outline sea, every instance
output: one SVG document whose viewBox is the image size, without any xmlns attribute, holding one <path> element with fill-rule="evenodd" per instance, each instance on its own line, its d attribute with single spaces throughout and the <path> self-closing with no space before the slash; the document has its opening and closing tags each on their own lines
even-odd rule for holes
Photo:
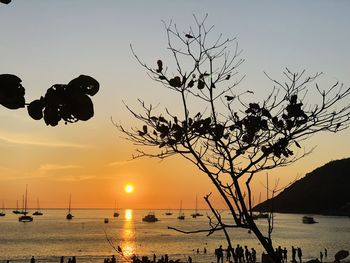
<svg viewBox="0 0 350 263">
<path fill-rule="evenodd" d="M 194 262 L 216 262 L 214 251 L 220 245 L 227 248 L 227 243 L 222 232 L 218 231 L 211 234 L 207 232 L 201 232 L 193 234 L 186 234 L 167 228 L 172 227 L 185 231 L 210 230 L 209 218 L 210 212 L 205 210 L 198 211 L 204 215 L 193 219 L 190 215 L 194 210 L 185 210 L 185 220 L 177 220 L 178 212 L 174 210 L 172 215 L 165 215 L 166 210 L 153 210 L 159 221 L 153 223 L 143 222 L 142 218 L 150 212 L 149 210 L 124 209 L 119 211 L 119 217 L 114 218 L 112 209 L 76 209 L 72 211 L 74 218 L 70 221 L 65 218 L 67 211 L 62 209 L 41 210 L 45 214 L 41 216 L 34 216 L 33 222 L 23 223 L 18 221 L 18 216 L 7 210 L 5 216 L 0 218 L 0 262 L 30 262 L 30 258 L 34 256 L 37 262 L 60 262 L 60 257 L 64 256 L 66 263 L 69 257 L 75 256 L 78 263 L 99 262 L 103 263 L 105 258 L 115 255 L 119 262 L 127 262 L 133 254 L 140 257 L 145 256 L 152 258 L 154 253 L 158 259 L 167 254 L 170 259 L 186 262 L 190 255 Z M 333 261 L 335 253 L 341 249 L 350 250 L 350 217 L 344 217 L 313 215 L 318 224 L 302 224 L 302 214 L 290 214 L 274 213 L 274 226 L 272 235 L 274 247 L 287 247 L 289 259 L 291 255 L 291 246 L 302 248 L 304 260 L 313 259 L 319 257 L 319 253 L 326 248 L 328 252 L 328 261 Z M 245 229 L 232 228 L 229 231 L 233 246 L 239 245 L 257 249 L 258 261 L 263 250 L 261 245 L 254 235 Z M 267 219 L 258 219 L 256 222 L 265 234 L 267 229 Z M 228 222 L 232 216 L 226 211 L 221 211 L 221 215 L 224 221 Z M 117 252 L 118 245 L 121 249 L 123 254 Z M 208 253 L 203 253 L 205 247 Z M 104 223 L 107 218 L 109 223 Z"/>
</svg>

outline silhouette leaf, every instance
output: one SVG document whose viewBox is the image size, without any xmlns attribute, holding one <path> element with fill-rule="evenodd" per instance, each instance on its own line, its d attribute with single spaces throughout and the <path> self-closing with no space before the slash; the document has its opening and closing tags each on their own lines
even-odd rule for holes
<svg viewBox="0 0 350 263">
<path fill-rule="evenodd" d="M 94 113 L 93 104 L 90 98 L 86 95 L 82 94 L 82 95 L 75 97 L 71 102 L 70 107 L 71 105 L 72 115 L 75 117 L 79 120 L 85 121 L 93 117 Z"/>
<path fill-rule="evenodd" d="M 158 69 L 156 70 L 158 73 L 162 72 L 163 68 L 163 64 L 161 60 L 158 60 L 157 63 Z"/>
<path fill-rule="evenodd" d="M 14 109 L 23 108 L 25 104 L 24 93 L 25 95 L 25 90 L 23 86 L 21 84 L 21 79 L 15 75 L 9 74 L 1 74 L 0 77 L 0 104 L 9 109 Z"/>
<path fill-rule="evenodd" d="M 77 91 L 79 91 L 88 95 L 93 96 L 98 92 L 99 88 L 99 83 L 93 78 L 89 76 L 85 75 L 80 75 L 80 76 L 74 79 L 68 83 L 68 85 L 69 89 Z"/>
<path fill-rule="evenodd" d="M 205 86 L 205 82 L 203 80 L 199 79 L 198 82 L 197 88 L 200 90 L 202 90 Z"/>
<path fill-rule="evenodd" d="M 1 3 L 8 4 L 12 1 L 10 0 L 0 0 Z"/>
<path fill-rule="evenodd" d="M 59 116 L 58 108 L 56 107 L 45 107 L 44 112 L 44 120 L 47 125 L 56 126 L 61 119 L 60 114 Z"/>
<path fill-rule="evenodd" d="M 148 130 L 146 125 L 143 125 L 143 131 L 146 135 L 148 131 Z"/>
<path fill-rule="evenodd" d="M 177 76 L 171 79 L 170 80 L 169 82 L 170 86 L 175 87 L 181 87 L 181 80 L 179 76 Z"/>
<path fill-rule="evenodd" d="M 30 103 L 27 108 L 28 112 L 29 115 L 35 120 L 40 120 L 43 116 L 43 112 L 44 104 L 42 99 L 40 100 L 35 100 Z"/>
<path fill-rule="evenodd" d="M 232 101 L 234 98 L 234 96 L 230 96 L 226 95 L 225 97 L 227 100 L 228 101 Z"/>
<path fill-rule="evenodd" d="M 195 38 L 193 36 L 189 34 L 185 34 L 185 38 L 186 37 L 190 39 Z"/>
</svg>

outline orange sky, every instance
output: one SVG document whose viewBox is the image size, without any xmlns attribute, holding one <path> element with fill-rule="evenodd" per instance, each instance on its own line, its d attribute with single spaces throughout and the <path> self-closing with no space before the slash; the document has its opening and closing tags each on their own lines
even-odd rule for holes
<svg viewBox="0 0 350 263">
<path fill-rule="evenodd" d="M 178 106 L 172 95 L 150 80 L 131 55 L 129 44 L 133 43 L 135 50 L 148 63 L 154 63 L 160 56 L 168 59 L 165 34 L 161 20 L 172 18 L 185 28 L 193 23 L 193 9 L 200 14 L 209 13 L 208 23 L 216 25 L 215 29 L 227 36 L 238 36 L 240 45 L 244 51 L 242 56 L 247 59 L 239 71 L 246 76 L 241 88 L 255 90 L 257 99 L 261 98 L 272 85 L 262 73 L 267 71 L 278 78 L 282 77 L 281 73 L 286 65 L 296 71 L 306 68 L 310 74 L 323 71 L 327 74 L 319 81 L 325 86 L 338 80 L 350 86 L 349 68 L 350 64 L 348 45 L 350 38 L 348 32 L 350 20 L 344 20 L 347 3 L 324 4 L 316 6 L 306 2 L 302 12 L 294 3 L 272 4 L 227 3 L 225 10 L 210 1 L 200 7 L 193 1 L 189 3 L 186 11 L 178 5 L 171 2 L 143 4 L 142 9 L 135 9 L 133 3 L 118 3 L 111 1 L 102 5 L 94 1 L 75 1 L 75 5 L 64 0 L 47 3 L 38 0 L 35 6 L 25 1 L 14 1 L 10 6 L 0 6 L 0 29 L 2 40 L 0 47 L 0 73 L 11 73 L 20 76 L 26 89 L 26 100 L 30 101 L 44 94 L 47 88 L 56 83 L 66 83 L 81 74 L 91 75 L 100 82 L 101 90 L 92 98 L 96 114 L 90 121 L 48 128 L 43 121 L 33 121 L 27 114 L 25 109 L 12 111 L 0 106 L 0 201 L 4 200 L 6 207 L 14 207 L 21 198 L 28 183 L 30 206 L 35 207 L 39 197 L 41 207 L 67 207 L 70 193 L 72 196 L 72 207 L 113 207 L 116 199 L 120 208 L 167 208 L 178 209 L 182 199 L 184 208 L 194 208 L 197 193 L 200 208 L 207 208 L 202 197 L 213 190 L 208 178 L 183 159 L 176 157 L 161 161 L 152 158 L 129 161 L 136 147 L 130 142 L 126 141 L 113 125 L 111 119 L 128 127 L 135 125 L 123 105 L 123 101 L 134 107 L 138 98 L 176 110 Z M 331 160 L 350 156 L 348 145 L 350 130 L 337 134 L 323 134 L 315 136 L 302 145 L 309 149 L 317 145 L 314 153 L 290 167 L 270 171 L 271 181 L 279 177 L 281 186 Z M 265 197 L 264 190 L 265 174 L 261 174 L 252 182 L 256 202 L 260 193 Z M 134 183 L 135 190 L 133 194 L 126 194 L 123 189 L 126 183 Z M 222 207 L 222 202 L 214 195 L 216 207 Z M 234 16 L 230 13 L 233 9 L 241 11 Z M 297 22 L 293 15 L 298 12 Z M 329 22 L 324 17 L 332 17 Z"/>
</svg>

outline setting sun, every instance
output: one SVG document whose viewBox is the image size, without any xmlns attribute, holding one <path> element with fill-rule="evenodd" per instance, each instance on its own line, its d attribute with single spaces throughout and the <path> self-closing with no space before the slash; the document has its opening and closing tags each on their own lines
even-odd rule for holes
<svg viewBox="0 0 350 263">
<path fill-rule="evenodd" d="M 133 193 L 134 191 L 134 186 L 132 184 L 128 184 L 124 187 L 126 188 L 124 188 L 126 193 Z"/>
</svg>

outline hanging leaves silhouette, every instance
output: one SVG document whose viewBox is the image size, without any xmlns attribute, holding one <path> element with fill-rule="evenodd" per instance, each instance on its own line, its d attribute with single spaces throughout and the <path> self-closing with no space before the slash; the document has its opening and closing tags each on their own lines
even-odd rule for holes
<svg viewBox="0 0 350 263">
<path fill-rule="evenodd" d="M 43 118 L 46 124 L 52 126 L 56 126 L 60 120 L 64 120 L 65 123 L 70 122 L 85 121 L 93 117 L 94 113 L 93 104 L 89 96 L 93 96 L 99 91 L 99 83 L 92 77 L 84 75 L 81 75 L 74 79 L 67 84 L 56 84 L 49 88 L 44 96 L 40 97 L 40 99 L 35 100 L 28 104 L 27 110 L 29 115 L 35 120 L 39 120 Z M 20 78 L 14 75 L 8 74 L 2 74 L 0 77 L 0 104 L 9 109 L 16 109 L 25 107 L 25 100 L 24 98 L 25 90 L 21 83 L 22 82 Z"/>
</svg>

